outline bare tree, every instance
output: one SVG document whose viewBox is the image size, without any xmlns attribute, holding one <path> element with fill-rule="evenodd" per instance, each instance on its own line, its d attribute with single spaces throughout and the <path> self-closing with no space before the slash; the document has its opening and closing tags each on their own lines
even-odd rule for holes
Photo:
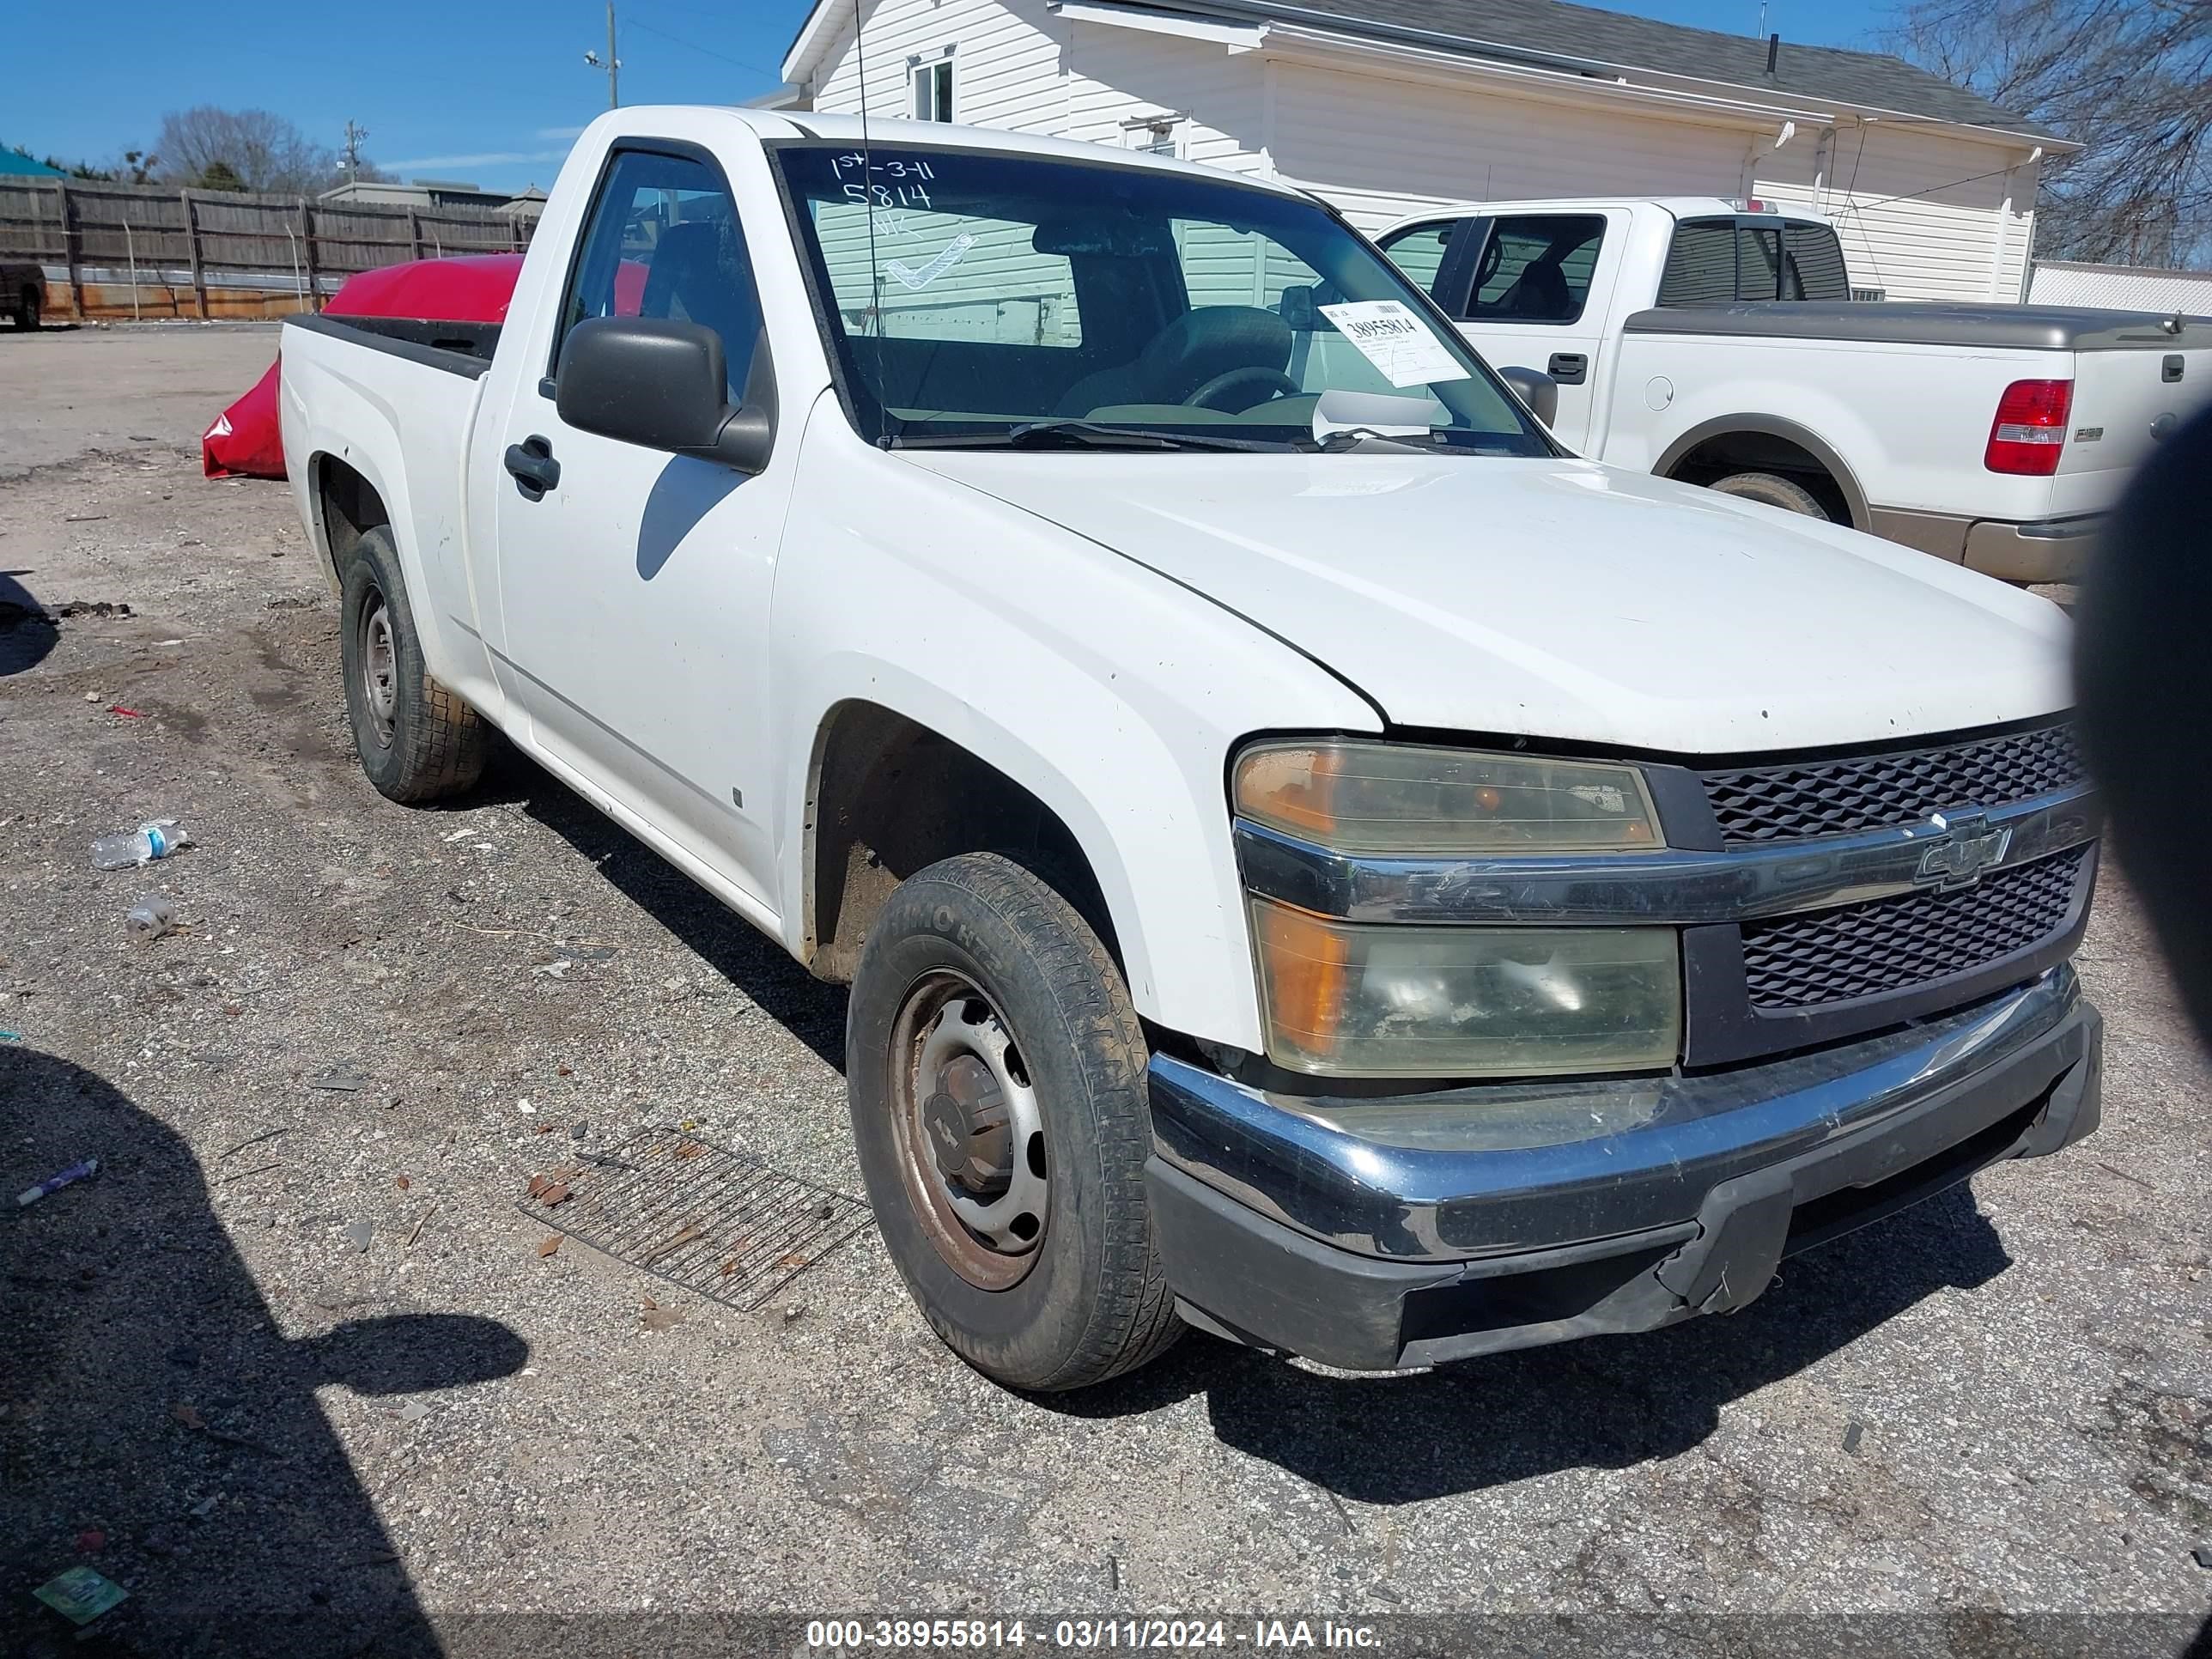
<svg viewBox="0 0 2212 1659">
<path fill-rule="evenodd" d="M 1887 49 L 2086 146 L 2080 153 L 2045 160 L 2038 241 L 2041 251 L 2053 257 L 2165 266 L 2182 265 L 2212 255 L 2212 4 L 2206 0 L 1906 0 L 1882 39 Z"/>
<path fill-rule="evenodd" d="M 289 120 L 264 110 L 231 110 L 205 106 L 165 114 L 155 149 L 161 159 L 163 178 L 188 185 L 234 178 L 247 191 L 286 193 L 310 193 L 328 187 L 339 173 L 335 155 L 329 148 L 313 142 Z"/>
</svg>

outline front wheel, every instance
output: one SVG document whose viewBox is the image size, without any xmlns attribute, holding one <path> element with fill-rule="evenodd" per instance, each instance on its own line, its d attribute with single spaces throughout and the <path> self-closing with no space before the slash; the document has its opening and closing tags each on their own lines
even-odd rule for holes
<svg viewBox="0 0 2212 1659">
<path fill-rule="evenodd" d="M 871 928 L 855 978 L 848 1019 L 848 1097 L 860 1162 L 884 1243 L 917 1304 L 945 1343 L 981 1372 L 1009 1387 L 1038 1391 L 1077 1389 L 1135 1368 L 1162 1352 L 1180 1334 L 1148 1212 L 1142 1170 L 1152 1143 L 1145 1042 L 1118 969 L 1099 939 L 1066 899 L 1031 871 L 1002 854 L 966 854 L 937 863 L 911 877 L 891 896 Z"/>
<path fill-rule="evenodd" d="M 40 328 L 42 307 L 40 295 L 35 289 L 25 289 L 20 295 L 14 319 L 17 328 L 34 332 Z"/>
</svg>

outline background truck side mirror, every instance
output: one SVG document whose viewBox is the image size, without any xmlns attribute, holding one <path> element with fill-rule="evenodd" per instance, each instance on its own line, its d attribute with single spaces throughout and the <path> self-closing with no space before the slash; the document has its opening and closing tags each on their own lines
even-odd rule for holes
<svg viewBox="0 0 2212 1659">
<path fill-rule="evenodd" d="M 560 353 L 555 398 L 562 421 L 573 428 L 648 447 L 721 463 L 747 474 L 765 468 L 774 443 L 774 411 L 755 404 L 734 405 L 727 398 L 726 353 L 720 336 L 702 324 L 665 319 L 613 317 L 583 319 L 570 330 Z"/>
<path fill-rule="evenodd" d="M 1515 392 L 1548 429 L 1554 423 L 1558 408 L 1558 384 L 1550 374 L 1543 371 L 1526 367 L 1507 367 L 1496 372 Z"/>
</svg>

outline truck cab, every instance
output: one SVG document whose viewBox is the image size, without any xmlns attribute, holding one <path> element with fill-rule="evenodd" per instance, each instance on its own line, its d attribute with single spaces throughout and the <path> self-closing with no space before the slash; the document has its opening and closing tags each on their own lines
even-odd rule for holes
<svg viewBox="0 0 2212 1659">
<path fill-rule="evenodd" d="M 1559 387 L 1552 431 L 1578 452 L 1881 535 L 2011 580 L 2064 581 L 2078 571 L 2104 513 L 2162 433 L 2212 393 L 2212 324 L 2136 313 L 2025 306 L 1884 303 L 1881 289 L 1856 286 L 1832 222 L 1764 201 L 1689 198 L 1493 203 L 1422 215 L 1383 231 L 1378 241 L 1492 361 L 1548 374 Z"/>
</svg>

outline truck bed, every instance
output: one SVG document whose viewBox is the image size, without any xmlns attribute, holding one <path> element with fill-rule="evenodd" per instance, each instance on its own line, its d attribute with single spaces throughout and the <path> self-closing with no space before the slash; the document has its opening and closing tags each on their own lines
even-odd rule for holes
<svg viewBox="0 0 2212 1659">
<path fill-rule="evenodd" d="M 1729 336 L 1968 347 L 2090 351 L 2212 349 L 2212 319 L 2176 319 L 2171 315 L 2080 307 L 2045 307 L 1999 304 L 1768 301 L 1719 306 L 1656 307 L 1632 313 L 1624 324 L 1626 332 Z"/>
<path fill-rule="evenodd" d="M 405 357 L 449 372 L 476 378 L 489 368 L 502 325 L 497 323 L 423 319 L 302 314 L 287 318 L 285 325 L 322 334 Z"/>
</svg>

